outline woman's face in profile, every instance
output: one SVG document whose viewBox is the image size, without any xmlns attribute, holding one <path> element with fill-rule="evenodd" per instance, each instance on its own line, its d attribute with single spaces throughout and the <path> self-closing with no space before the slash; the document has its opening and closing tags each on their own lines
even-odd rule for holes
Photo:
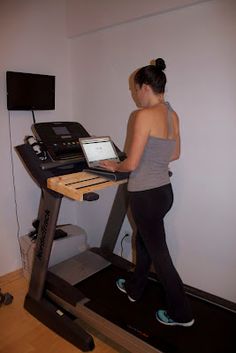
<svg viewBox="0 0 236 353">
<path fill-rule="evenodd" d="M 137 107 L 141 107 L 142 106 L 141 103 L 141 90 L 140 86 L 133 81 L 132 82 L 131 84 L 130 82 L 130 86 L 129 86 L 132 98 L 135 103 Z"/>
<path fill-rule="evenodd" d="M 138 90 L 137 86 L 140 86 L 136 84 L 134 78 L 137 71 L 136 69 L 135 73 L 134 71 L 129 78 L 129 89 L 131 93 L 132 98 L 137 107 L 140 107 L 140 104 L 137 92 Z"/>
<path fill-rule="evenodd" d="M 139 84 L 135 84 L 135 82 L 132 88 L 131 93 L 131 94 L 134 101 L 138 108 L 143 108 L 147 106 L 146 102 L 147 100 L 147 96 L 145 88 L 145 85 L 140 86 Z"/>
</svg>

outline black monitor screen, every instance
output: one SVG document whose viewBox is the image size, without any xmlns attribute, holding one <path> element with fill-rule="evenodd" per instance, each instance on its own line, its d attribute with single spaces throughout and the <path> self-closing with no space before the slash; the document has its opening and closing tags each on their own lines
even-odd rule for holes
<svg viewBox="0 0 236 353">
<path fill-rule="evenodd" d="M 7 71 L 6 76 L 7 98 L 7 110 L 55 110 L 55 76 L 38 74 L 26 73 L 19 72 Z"/>
</svg>

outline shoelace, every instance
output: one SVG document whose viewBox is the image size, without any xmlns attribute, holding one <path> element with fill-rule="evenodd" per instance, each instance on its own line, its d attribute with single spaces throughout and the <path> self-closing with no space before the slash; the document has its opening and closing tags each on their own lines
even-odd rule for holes
<svg viewBox="0 0 236 353">
<path fill-rule="evenodd" d="M 164 314 L 168 321 L 168 322 L 173 323 L 174 322 L 170 317 L 167 312 L 168 311 L 164 311 Z"/>
</svg>

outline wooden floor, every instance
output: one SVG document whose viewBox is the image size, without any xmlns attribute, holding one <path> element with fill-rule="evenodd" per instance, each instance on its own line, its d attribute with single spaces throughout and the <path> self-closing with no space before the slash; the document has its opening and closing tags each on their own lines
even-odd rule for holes
<svg viewBox="0 0 236 353">
<path fill-rule="evenodd" d="M 43 325 L 32 316 L 28 312 L 24 310 L 23 305 L 24 297 L 27 291 L 27 281 L 23 276 L 20 270 L 0 278 L 0 287 L 3 293 L 8 292 L 14 296 L 13 304 L 0 306 L 0 353 L 77 353 L 82 351 L 60 337 Z M 123 350 L 115 349 L 108 345 L 99 338 L 94 336 L 95 346 L 94 353 L 112 353 L 123 352 Z"/>
</svg>

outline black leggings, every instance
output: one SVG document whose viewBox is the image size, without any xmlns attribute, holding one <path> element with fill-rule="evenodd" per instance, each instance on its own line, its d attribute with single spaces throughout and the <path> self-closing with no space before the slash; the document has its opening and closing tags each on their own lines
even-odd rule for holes
<svg viewBox="0 0 236 353">
<path fill-rule="evenodd" d="M 192 313 L 183 288 L 183 284 L 173 264 L 167 246 L 164 225 L 164 217 L 170 209 L 173 203 L 173 195 L 171 183 L 158 188 L 142 191 L 129 193 L 130 199 L 130 205 L 132 214 L 137 227 L 136 246 L 136 268 L 133 276 L 126 284 L 126 289 L 130 296 L 136 299 L 140 298 L 144 290 L 146 285 L 151 263 L 153 262 L 156 273 L 165 291 L 167 306 L 167 311 L 172 319 L 181 322 L 186 322 L 192 320 Z"/>
</svg>

